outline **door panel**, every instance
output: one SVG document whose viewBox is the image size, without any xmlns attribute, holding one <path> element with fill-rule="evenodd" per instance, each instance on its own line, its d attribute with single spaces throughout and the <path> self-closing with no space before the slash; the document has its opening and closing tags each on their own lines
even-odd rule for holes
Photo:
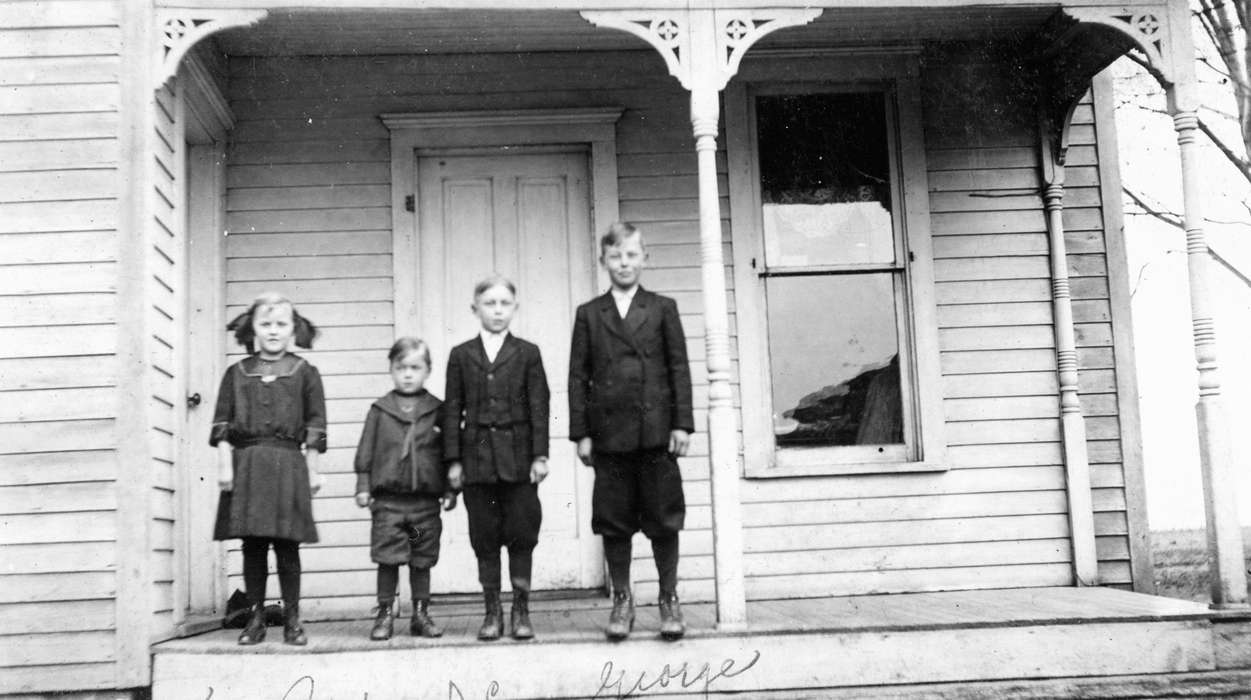
<svg viewBox="0 0 1251 700">
<path fill-rule="evenodd" d="M 474 284 L 496 272 L 516 282 L 520 306 L 511 331 L 541 347 L 551 393 L 550 475 L 539 488 L 544 520 L 534 561 L 534 589 L 590 588 L 604 584 L 600 540 L 589 532 L 592 473 L 580 465 L 568 437 L 567 402 L 567 363 L 574 308 L 594 292 L 593 247 L 591 237 L 586 153 L 526 153 L 513 155 L 419 156 L 417 162 L 420 241 L 420 307 L 424 316 L 417 321 L 436 358 L 429 386 L 436 395 L 444 393 L 446 356 L 451 347 L 476 335 L 480 328 L 470 309 Z M 463 507 L 445 516 L 443 553 L 433 575 L 437 593 L 479 590 Z"/>
</svg>

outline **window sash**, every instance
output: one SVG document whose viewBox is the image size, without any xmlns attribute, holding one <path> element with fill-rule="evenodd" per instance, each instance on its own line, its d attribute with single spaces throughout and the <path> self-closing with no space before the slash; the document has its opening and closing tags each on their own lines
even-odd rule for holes
<svg viewBox="0 0 1251 700">
<path fill-rule="evenodd" d="M 928 191 L 921 120 L 918 58 L 912 53 L 889 57 L 824 57 L 798 65 L 782 56 L 749 60 L 725 92 L 727 149 L 734 259 L 742 399 L 744 466 L 747 477 L 778 477 L 812 475 L 938 471 L 947 469 L 931 240 L 929 236 Z M 862 446 L 777 448 L 773 438 L 772 395 L 764 285 L 769 277 L 806 274 L 846 274 L 873 271 L 897 272 L 897 300 L 908 313 L 896 316 L 908 348 L 900 353 L 901 384 L 912 391 L 909 434 L 915 437 L 907 455 L 888 454 Z M 805 266 L 769 266 L 765 264 L 754 108 L 756 95 L 813 92 L 862 92 L 874 88 L 888 94 L 887 108 L 894 121 L 887 134 L 890 140 L 893 190 L 892 213 L 898 254 L 894 266 L 858 263 Z M 846 85 L 830 85 L 828 76 L 839 76 Z"/>
</svg>

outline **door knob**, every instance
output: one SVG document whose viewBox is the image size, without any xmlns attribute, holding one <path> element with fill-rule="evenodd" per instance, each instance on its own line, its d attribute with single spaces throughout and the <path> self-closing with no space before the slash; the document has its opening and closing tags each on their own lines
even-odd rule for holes
<svg viewBox="0 0 1251 700">
<path fill-rule="evenodd" d="M 200 393 L 194 393 L 187 396 L 186 399 L 187 405 L 189 408 L 193 408 L 201 404 L 202 399 Z"/>
</svg>

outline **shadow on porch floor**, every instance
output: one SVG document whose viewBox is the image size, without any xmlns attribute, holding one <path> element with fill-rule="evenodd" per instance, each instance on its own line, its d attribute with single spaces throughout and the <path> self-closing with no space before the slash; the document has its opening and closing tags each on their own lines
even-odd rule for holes
<svg viewBox="0 0 1251 700">
<path fill-rule="evenodd" d="M 634 635 L 626 642 L 611 645 L 601 636 L 609 605 L 604 599 L 535 602 L 533 617 L 539 638 L 529 642 L 479 642 L 473 637 L 482 614 L 476 604 L 439 605 L 434 611 L 447 631 L 441 640 L 415 639 L 404 633 L 385 643 L 367 640 L 370 620 L 309 623 L 310 646 L 298 649 L 281 644 L 281 629 L 272 628 L 270 641 L 250 648 L 235 645 L 238 630 L 221 630 L 154 646 L 154 697 L 272 698 L 546 698 L 659 696 L 724 692 L 785 697 L 1066 697 L 1079 690 L 1087 697 L 1178 695 L 1183 686 L 1201 689 L 1200 696 L 1215 696 L 1217 687 L 1251 687 L 1251 612 L 1210 611 L 1206 605 L 1109 589 L 1048 588 L 910 594 L 750 602 L 747 631 L 718 632 L 711 604 L 684 605 L 691 631 L 679 643 L 658 640 L 656 606 L 641 606 Z"/>
</svg>

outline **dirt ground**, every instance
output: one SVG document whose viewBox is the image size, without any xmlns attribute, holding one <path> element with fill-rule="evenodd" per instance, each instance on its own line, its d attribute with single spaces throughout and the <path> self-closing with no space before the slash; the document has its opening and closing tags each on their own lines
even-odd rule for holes
<svg viewBox="0 0 1251 700">
<path fill-rule="evenodd" d="M 1152 532 L 1152 543 L 1154 574 L 1158 595 L 1204 602 L 1210 601 L 1207 558 L 1207 547 L 1204 530 L 1166 530 Z M 1247 568 L 1251 572 L 1251 527 L 1243 529 L 1244 555 Z"/>
</svg>

